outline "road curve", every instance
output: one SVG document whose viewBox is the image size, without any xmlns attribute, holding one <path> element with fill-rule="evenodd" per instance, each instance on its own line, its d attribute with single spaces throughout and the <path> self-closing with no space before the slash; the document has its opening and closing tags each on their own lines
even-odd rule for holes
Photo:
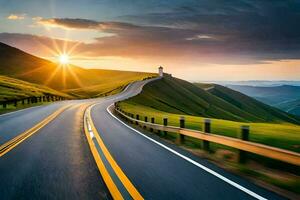
<svg viewBox="0 0 300 200">
<path fill-rule="evenodd" d="M 28 129 L 63 106 L 70 105 L 66 110 L 33 135 L 6 154 L 0 157 L 0 199 L 112 199 L 109 190 L 103 180 L 90 148 L 90 144 L 83 128 L 83 120 L 84 112 L 90 105 L 95 104 L 91 109 L 90 115 L 96 130 L 93 134 L 98 134 L 110 155 L 131 184 L 144 199 L 264 199 L 284 199 L 279 196 L 230 173 L 171 144 L 166 144 L 154 136 L 145 136 L 131 129 L 116 119 L 107 111 L 107 107 L 114 102 L 136 95 L 142 90 L 143 85 L 152 80 L 148 80 L 131 84 L 121 93 L 110 97 L 88 100 L 68 101 L 30 109 L 6 115 L 0 116 L 0 145 Z M 242 188 L 237 187 L 232 185 L 200 167 L 195 165 L 197 163 L 237 184 Z M 126 192 L 126 188 L 121 186 L 120 181 L 115 183 L 122 193 Z M 118 171 L 117 176 L 112 176 L 112 181 L 118 181 Z M 131 199 L 131 193 L 127 193 L 126 199 Z M 254 194 L 246 192 L 240 189 L 245 188 Z M 194 164 L 185 158 L 193 160 Z"/>
<path fill-rule="evenodd" d="M 237 199 L 284 199 L 284 198 L 260 187 L 240 177 L 233 175 L 205 160 L 197 157 L 171 144 L 163 142 L 157 137 L 149 135 L 145 135 L 127 126 L 113 116 L 107 108 L 114 102 L 133 96 L 139 93 L 144 83 L 139 82 L 131 85 L 124 94 L 116 96 L 99 103 L 92 107 L 91 116 L 96 129 L 111 155 L 145 200 L 146 199 Z"/>
</svg>

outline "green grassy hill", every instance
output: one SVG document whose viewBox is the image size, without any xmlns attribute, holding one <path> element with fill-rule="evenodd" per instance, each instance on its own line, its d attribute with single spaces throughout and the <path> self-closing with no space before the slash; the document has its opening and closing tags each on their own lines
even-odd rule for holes
<svg viewBox="0 0 300 200">
<path fill-rule="evenodd" d="M 24 81 L 0 75 L 0 102 L 3 101 L 17 99 L 22 99 L 27 97 L 49 95 L 63 96 L 62 97 L 70 98 L 72 97 L 66 94 L 52 89 L 45 86 L 42 86 Z"/>
<path fill-rule="evenodd" d="M 186 81 L 170 77 L 164 77 L 164 78 L 150 83 L 145 86 L 142 93 L 125 101 L 124 103 L 135 105 L 141 105 L 165 112 L 179 114 L 198 116 L 246 122 L 281 122 L 300 123 L 299 119 L 282 111 L 264 104 L 254 99 L 235 91 L 218 85 L 205 85 L 206 90 Z"/>
<path fill-rule="evenodd" d="M 70 65 L 67 67 L 62 67 L 55 63 L 33 56 L 18 49 L 2 43 L 0 43 L 0 75 L 8 76 L 14 78 L 46 86 L 59 91 L 68 93 L 75 96 L 85 98 L 98 96 L 106 94 L 116 93 L 127 84 L 135 80 L 140 80 L 151 76 L 155 76 L 155 74 L 139 72 L 93 69 L 84 69 L 76 66 Z"/>
</svg>

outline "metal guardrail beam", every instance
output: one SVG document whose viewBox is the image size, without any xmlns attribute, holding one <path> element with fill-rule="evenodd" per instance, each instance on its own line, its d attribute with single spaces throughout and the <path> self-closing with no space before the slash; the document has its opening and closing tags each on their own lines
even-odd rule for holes
<svg viewBox="0 0 300 200">
<path fill-rule="evenodd" d="M 200 131 L 183 128 L 172 126 L 166 126 L 158 124 L 154 124 L 149 122 L 146 122 L 132 118 L 123 113 L 119 110 L 115 109 L 115 111 L 121 115 L 129 120 L 151 129 L 176 133 L 194 138 L 205 141 L 213 142 L 216 143 L 235 148 L 241 150 L 257 154 L 266 157 L 278 160 L 299 166 L 300 166 L 300 154 L 298 153 L 282 149 L 265 145 L 239 139 L 208 133 Z"/>
</svg>

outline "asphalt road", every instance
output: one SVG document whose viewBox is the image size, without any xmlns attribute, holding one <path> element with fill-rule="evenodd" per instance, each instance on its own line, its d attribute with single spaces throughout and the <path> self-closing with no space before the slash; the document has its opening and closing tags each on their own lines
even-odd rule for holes
<svg viewBox="0 0 300 200">
<path fill-rule="evenodd" d="M 113 158 L 143 198 L 148 199 L 268 199 L 283 199 L 283 198 L 244 179 L 227 172 L 207 161 L 199 158 L 171 144 L 165 143 L 154 136 L 146 136 L 129 128 L 115 118 L 107 111 L 107 107 L 116 101 L 133 96 L 140 92 L 146 81 L 132 84 L 123 92 L 117 95 L 105 98 L 90 100 L 72 101 L 57 103 L 47 106 L 34 108 L 10 114 L 0 116 L 0 145 L 13 138 L 32 126 L 45 117 L 64 105 L 70 105 L 70 107 L 44 127 L 0 158 L 0 199 L 111 199 L 108 189 L 101 176 L 90 149 L 89 144 L 83 130 L 83 115 L 86 108 L 92 103 L 97 103 L 91 110 L 91 117 L 98 133 Z M 118 178 L 111 169 L 107 169 L 121 192 L 126 190 Z M 126 194 L 124 199 L 130 199 L 130 195 Z M 105 160 L 104 165 L 108 165 Z"/>
</svg>

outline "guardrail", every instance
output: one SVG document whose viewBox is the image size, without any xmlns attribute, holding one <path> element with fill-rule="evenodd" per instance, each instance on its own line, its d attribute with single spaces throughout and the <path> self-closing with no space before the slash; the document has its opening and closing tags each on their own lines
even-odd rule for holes
<svg viewBox="0 0 300 200">
<path fill-rule="evenodd" d="M 250 152 L 256 154 L 266 157 L 278 160 L 289 163 L 295 165 L 300 166 L 300 154 L 298 153 L 282 149 L 265 145 L 247 141 L 249 137 L 249 126 L 241 126 L 241 139 L 228 137 L 214 134 L 210 134 L 210 119 L 205 120 L 204 127 L 205 132 L 201 131 L 193 130 L 184 128 L 185 124 L 184 118 L 180 118 L 180 127 L 170 126 L 167 125 L 167 118 L 162 119 L 164 125 L 156 124 L 154 122 L 154 118 L 151 118 L 151 122 L 148 122 L 148 118 L 146 116 L 144 121 L 140 120 L 138 115 L 136 115 L 136 120 L 133 115 L 134 114 L 126 113 L 123 111 L 115 104 L 114 110 L 119 114 L 129 120 L 137 124 L 150 129 L 151 131 L 156 130 L 162 131 L 165 133 L 170 132 L 177 133 L 177 143 L 181 144 L 184 142 L 185 136 L 187 136 L 198 139 L 203 141 L 203 148 L 208 151 L 209 149 L 209 142 L 212 142 L 235 148 L 239 150 L 239 162 L 244 163 L 247 158 L 246 152 Z"/>
<path fill-rule="evenodd" d="M 50 102 L 66 100 L 67 98 L 65 97 L 53 95 L 47 95 L 43 96 L 33 96 L 24 98 L 16 99 L 10 99 L 2 101 L 0 101 L 0 105 L 2 105 L 2 108 L 4 109 L 8 108 L 6 107 L 11 104 L 12 105 L 16 107 L 20 104 L 23 105 L 28 104 L 32 104 L 40 102 Z"/>
</svg>

